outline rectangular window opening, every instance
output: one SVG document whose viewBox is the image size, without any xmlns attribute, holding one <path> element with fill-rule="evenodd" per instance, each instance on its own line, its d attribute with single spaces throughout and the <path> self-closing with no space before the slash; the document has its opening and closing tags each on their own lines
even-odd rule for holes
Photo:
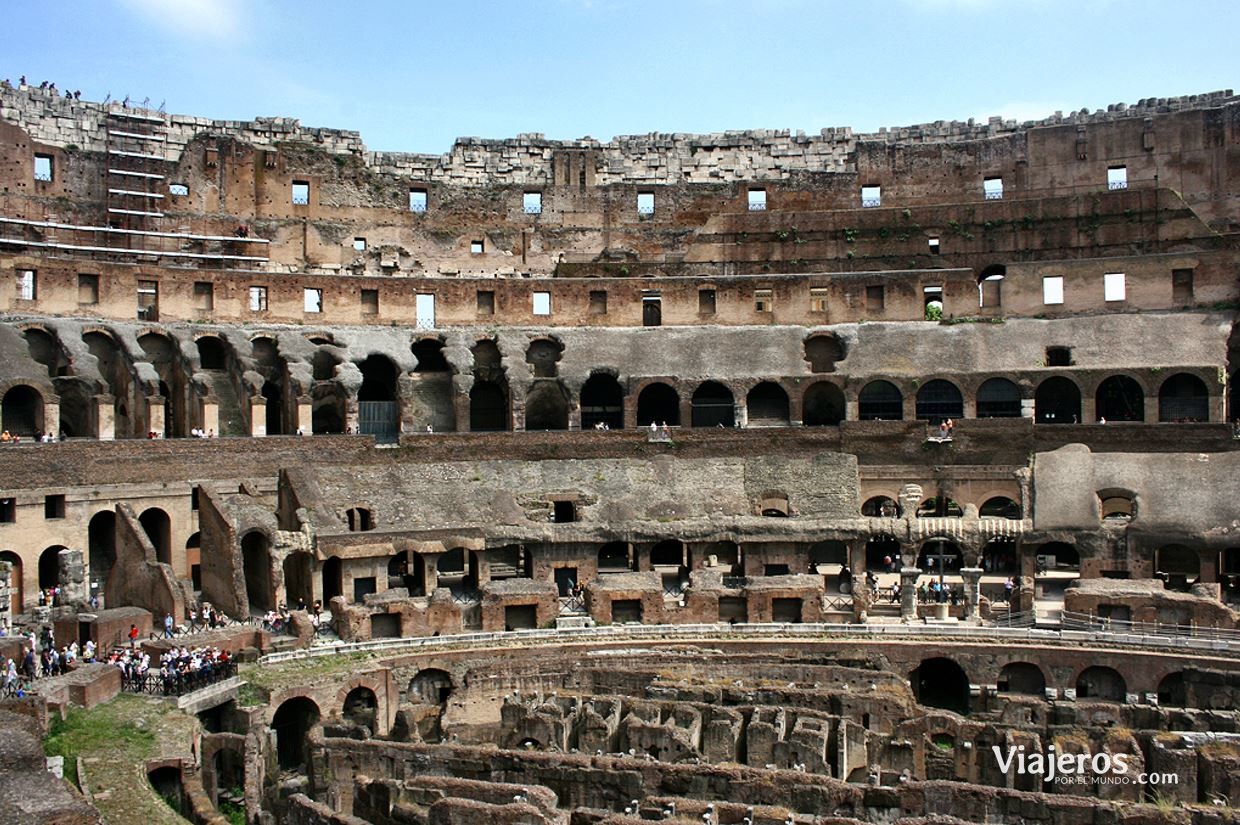
<svg viewBox="0 0 1240 825">
<path fill-rule="evenodd" d="M 1044 305 L 1060 305 L 1064 303 L 1064 280 L 1062 276 L 1047 276 L 1043 278 L 1043 301 Z"/>
<path fill-rule="evenodd" d="M 317 288 L 305 288 L 303 294 L 303 305 L 305 313 L 320 313 L 322 310 L 322 290 Z"/>
<path fill-rule="evenodd" d="M 213 285 L 211 282 L 195 282 L 193 290 L 195 306 L 195 310 L 209 312 L 213 310 L 214 306 Z"/>
<path fill-rule="evenodd" d="M 767 207 L 767 194 L 765 189 L 761 188 L 748 189 L 748 211 L 765 211 Z"/>
<path fill-rule="evenodd" d="M 1071 348 L 1063 346 L 1051 346 L 1046 349 L 1046 365 L 1049 367 L 1064 367 L 1072 365 L 1072 361 Z"/>
<path fill-rule="evenodd" d="M 639 192 L 637 196 L 637 211 L 639 215 L 648 216 L 653 215 L 655 211 L 655 194 L 652 192 Z"/>
<path fill-rule="evenodd" d="M 189 193 L 189 189 L 188 185 L 181 183 L 170 183 L 168 189 L 171 196 L 187 196 Z"/>
<path fill-rule="evenodd" d="M 198 511 L 199 509 L 200 487 L 194 486 L 191 490 L 191 511 Z"/>
<path fill-rule="evenodd" d="M 265 312 L 268 308 L 268 291 L 266 286 L 249 286 L 249 310 L 252 312 Z"/>
<path fill-rule="evenodd" d="M 984 179 L 983 186 L 984 195 L 986 200 L 1001 200 L 1003 197 L 1003 181 L 1001 177 L 989 177 Z"/>
<path fill-rule="evenodd" d="M 589 294 L 589 299 L 588 312 L 592 315 L 605 315 L 608 311 L 608 293 L 604 290 L 592 290 Z"/>
<path fill-rule="evenodd" d="M 158 320 L 158 281 L 139 280 L 137 287 L 137 320 L 154 321 Z"/>
<path fill-rule="evenodd" d="M 829 288 L 810 288 L 810 311 L 814 313 L 825 313 L 828 309 L 828 302 Z"/>
<path fill-rule="evenodd" d="M 525 192 L 523 196 L 523 210 L 525 214 L 536 215 L 541 214 L 542 210 L 542 192 L 532 191 L 534 192 Z"/>
<path fill-rule="evenodd" d="M 308 181 L 293 181 L 291 193 L 291 201 L 293 205 L 308 205 L 310 200 L 310 185 Z"/>
<path fill-rule="evenodd" d="M 872 208 L 881 206 L 881 186 L 877 185 L 866 185 L 861 188 L 861 204 L 863 208 Z"/>
<path fill-rule="evenodd" d="M 364 316 L 377 316 L 379 313 L 379 293 L 377 289 L 362 289 L 360 301 L 361 307 L 361 314 Z"/>
<path fill-rule="evenodd" d="M 699 314 L 706 315 L 714 315 L 716 312 L 716 290 L 712 289 L 699 290 Z"/>
<path fill-rule="evenodd" d="M 1104 300 L 1108 302 L 1117 302 L 1126 300 L 1126 290 L 1125 277 L 1124 273 L 1106 273 L 1104 276 Z"/>
<path fill-rule="evenodd" d="M 63 519 L 65 516 L 65 506 L 66 502 L 65 495 L 49 495 L 45 496 L 45 519 Z"/>
<path fill-rule="evenodd" d="M 866 287 L 866 310 L 869 312 L 882 312 L 885 308 L 885 286 L 881 285 L 871 285 Z"/>
<path fill-rule="evenodd" d="M 15 498 L 6 498 L 0 499 L 0 523 L 15 523 L 16 519 L 16 511 Z"/>
<path fill-rule="evenodd" d="M 551 315 L 551 296 L 550 292 L 540 291 L 532 293 L 532 311 L 534 315 L 547 316 Z"/>
<path fill-rule="evenodd" d="M 477 313 L 480 315 L 489 316 L 494 315 L 495 311 L 495 293 L 491 290 L 478 290 L 476 296 Z"/>
<path fill-rule="evenodd" d="M 426 189 L 411 189 L 409 192 L 409 211 L 416 213 L 426 213 L 428 204 L 428 194 Z"/>
<path fill-rule="evenodd" d="M 1173 269 L 1172 274 L 1173 302 L 1182 305 L 1190 304 L 1194 301 L 1193 269 Z"/>
<path fill-rule="evenodd" d="M 662 319 L 661 292 L 656 290 L 644 290 L 642 296 L 642 325 L 648 327 L 661 326 Z"/>
<path fill-rule="evenodd" d="M 928 240 L 928 249 L 930 254 L 935 255 L 939 255 L 941 250 L 940 245 L 940 239 L 937 237 L 930 237 Z"/>
<path fill-rule="evenodd" d="M 367 243 L 365 237 L 355 237 L 353 240 L 353 250 L 360 252 L 364 252 L 367 247 Z"/>
<path fill-rule="evenodd" d="M 577 521 L 576 512 L 576 505 L 574 501 L 570 500 L 558 500 L 553 502 L 553 521 L 556 523 L 568 523 Z"/>
<path fill-rule="evenodd" d="M 1116 166 L 1108 168 L 1107 175 L 1108 190 L 1118 190 L 1128 188 L 1128 179 L 1126 166 Z"/>
<path fill-rule="evenodd" d="M 51 155 L 43 154 L 36 154 L 34 158 L 34 179 L 37 181 L 53 181 L 53 159 Z"/>
<path fill-rule="evenodd" d="M 474 240 L 470 242 L 470 253 L 478 255 L 483 254 L 485 248 L 483 240 Z"/>
<path fill-rule="evenodd" d="M 31 269 L 17 269 L 16 274 L 17 297 L 19 300 L 34 301 L 37 297 L 37 278 L 36 271 Z"/>
<path fill-rule="evenodd" d="M 434 293 L 417 293 L 415 300 L 415 324 L 418 329 L 434 329 L 436 325 L 436 297 Z"/>
<path fill-rule="evenodd" d="M 768 313 L 772 311 L 773 305 L 773 289 L 754 289 L 754 306 L 755 312 L 764 313 Z"/>
<path fill-rule="evenodd" d="M 99 282 L 98 275 L 92 274 L 78 274 L 78 303 L 81 305 L 94 305 L 98 303 L 99 297 Z"/>
</svg>

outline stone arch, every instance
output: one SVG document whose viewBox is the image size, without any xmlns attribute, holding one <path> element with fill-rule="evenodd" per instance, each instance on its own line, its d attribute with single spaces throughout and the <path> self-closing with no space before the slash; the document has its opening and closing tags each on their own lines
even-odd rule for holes
<svg viewBox="0 0 1240 825">
<path fill-rule="evenodd" d="M 1045 696 L 1046 682 L 1045 674 L 1038 665 L 1027 662 L 1010 662 L 1003 667 L 998 678 L 997 684 L 999 692 L 1026 695 Z"/>
<path fill-rule="evenodd" d="M 735 423 L 735 400 L 731 390 L 717 381 L 703 381 L 695 390 L 691 398 L 691 424 L 693 428 L 712 427 L 733 427 Z"/>
<path fill-rule="evenodd" d="M 1185 675 L 1183 671 L 1175 671 L 1165 675 L 1160 681 L 1157 690 L 1158 702 L 1160 706 L 1184 708 L 1188 706 Z"/>
<path fill-rule="evenodd" d="M 1106 488 L 1097 492 L 1100 516 L 1103 519 L 1116 519 L 1133 520 L 1138 514 L 1138 507 L 1136 495 L 1133 491 L 1120 488 Z"/>
<path fill-rule="evenodd" d="M 558 364 L 563 354 L 564 346 L 560 341 L 550 338 L 541 338 L 531 341 L 526 352 L 526 361 L 530 366 L 534 378 L 554 378 L 558 376 Z"/>
<path fill-rule="evenodd" d="M 878 495 L 871 497 L 864 502 L 861 509 L 862 515 L 870 517 L 896 518 L 902 515 L 901 509 L 895 496 Z"/>
<path fill-rule="evenodd" d="M 746 402 L 748 422 L 749 426 L 787 426 L 790 422 L 790 402 L 787 392 L 778 383 L 771 381 L 762 381 L 753 387 L 747 395 Z"/>
<path fill-rule="evenodd" d="M 803 424 L 807 426 L 838 426 L 845 418 L 846 404 L 844 394 L 838 386 L 829 381 L 819 381 L 809 386 L 803 395 L 802 408 Z"/>
<path fill-rule="evenodd" d="M 336 378 L 336 369 L 342 361 L 336 355 L 326 348 L 318 348 L 311 358 L 312 376 L 315 381 L 330 381 Z"/>
<path fill-rule="evenodd" d="M 358 364 L 363 380 L 357 394 L 359 433 L 374 436 L 377 441 L 392 442 L 399 438 L 401 416 L 398 389 L 399 370 L 394 361 L 385 355 L 373 353 Z"/>
<path fill-rule="evenodd" d="M 1039 384 L 1035 392 L 1035 421 L 1040 424 L 1070 424 L 1079 423 L 1081 419 L 1081 392 L 1076 383 L 1070 379 L 1062 376 L 1054 376 L 1046 379 Z"/>
<path fill-rule="evenodd" d="M 1126 699 L 1127 691 L 1126 681 L 1120 673 L 1111 667 L 1095 665 L 1087 667 L 1079 673 L 1075 681 L 1076 694 L 1078 699 L 1088 698 L 1108 701 L 1121 702 Z"/>
<path fill-rule="evenodd" d="M 506 386 L 492 380 L 476 380 L 470 391 L 470 430 L 474 432 L 505 431 L 510 429 L 509 400 Z"/>
<path fill-rule="evenodd" d="M 59 564 L 59 554 L 61 550 L 68 549 L 61 545 L 53 545 L 43 550 L 39 557 L 38 564 L 38 585 L 40 590 L 45 590 L 56 587 L 60 583 Z"/>
<path fill-rule="evenodd" d="M 1005 378 L 998 377 L 985 380 L 978 389 L 976 396 L 976 413 L 978 418 L 1016 418 L 1022 415 L 1020 389 L 1015 383 Z"/>
<path fill-rule="evenodd" d="M 804 360 L 810 364 L 810 371 L 814 373 L 830 373 L 835 371 L 837 363 L 847 357 L 846 347 L 842 340 L 836 335 L 828 333 L 812 335 L 806 339 L 804 346 L 805 354 Z"/>
<path fill-rule="evenodd" d="M 89 578 L 94 590 L 102 589 L 116 560 L 116 512 L 111 510 L 105 510 L 97 513 L 92 517 L 88 525 L 88 556 Z"/>
<path fill-rule="evenodd" d="M 1100 383 L 1095 395 L 1095 404 L 1096 414 L 1100 420 L 1112 421 L 1135 422 L 1144 421 L 1144 404 L 1145 394 L 1139 383 L 1131 376 L 1120 374 L 1107 377 Z"/>
<path fill-rule="evenodd" d="M 667 383 L 653 382 L 643 387 L 638 396 L 637 405 L 637 424 L 641 427 L 648 427 L 651 423 L 678 426 L 680 422 L 680 399 L 676 390 Z"/>
<path fill-rule="evenodd" d="M 269 538 L 259 530 L 253 530 L 241 537 L 241 551 L 248 606 L 251 611 L 266 612 L 275 608 L 272 586 L 272 563 Z"/>
<path fill-rule="evenodd" d="M 114 432 L 116 437 L 146 436 L 145 417 L 137 406 L 137 400 L 128 357 L 112 333 L 103 329 L 90 329 L 82 333 L 82 340 L 96 360 L 97 369 L 107 388 L 107 392 L 113 396 Z"/>
<path fill-rule="evenodd" d="M 285 604 L 292 609 L 299 604 L 307 606 L 313 604 L 313 557 L 309 552 L 301 551 L 294 551 L 286 556 L 282 566 L 285 586 Z"/>
<path fill-rule="evenodd" d="M 446 671 L 436 668 L 424 668 L 416 673 L 409 683 L 406 698 L 409 702 L 444 706 L 447 703 L 453 690 L 453 681 L 451 675 Z"/>
<path fill-rule="evenodd" d="M 165 434 L 174 437 L 186 437 L 193 427 L 189 420 L 190 399 L 192 390 L 182 358 L 179 344 L 165 332 L 151 330 L 136 339 L 146 359 L 154 368 L 160 379 L 160 392 L 165 401 Z"/>
<path fill-rule="evenodd" d="M 530 431 L 568 430 L 569 400 L 566 388 L 557 381 L 537 381 L 527 394 L 525 406 L 525 430 Z"/>
<path fill-rule="evenodd" d="M 451 373 L 452 369 L 444 354 L 444 342 L 438 338 L 428 337 L 423 337 L 414 341 L 411 345 L 411 351 L 416 360 L 415 373 Z"/>
<path fill-rule="evenodd" d="M 762 493 L 759 497 L 757 510 L 760 515 L 768 517 L 789 517 L 792 513 L 788 495 L 782 491 L 770 490 Z"/>
<path fill-rule="evenodd" d="M 360 685 L 351 689 L 345 697 L 341 707 L 341 715 L 344 720 L 352 725 L 366 729 L 372 737 L 379 729 L 378 708 L 378 699 L 374 690 L 364 685 Z"/>
<path fill-rule="evenodd" d="M 343 389 L 333 382 L 322 382 L 312 391 L 312 433 L 317 434 L 340 434 L 345 432 L 346 407 Z"/>
<path fill-rule="evenodd" d="M 20 555 L 14 551 L 0 551 L 0 562 L 7 562 L 11 565 L 10 582 L 11 591 L 10 602 L 10 611 L 13 616 L 23 612 L 25 603 L 23 561 Z"/>
<path fill-rule="evenodd" d="M 991 264 L 983 269 L 977 276 L 977 282 L 980 308 L 994 308 L 1002 306 L 1002 285 L 1006 275 L 1006 267 L 1001 264 Z"/>
<path fill-rule="evenodd" d="M 44 401 L 41 393 L 29 385 L 17 384 L 6 391 L 0 404 L 0 419 L 3 429 L 11 434 L 29 438 L 44 430 Z"/>
<path fill-rule="evenodd" d="M 306 740 L 309 733 L 321 718 L 321 712 L 317 704 L 308 696 L 294 696 L 281 703 L 272 717 L 271 726 L 276 735 L 278 765 L 284 770 L 296 770 L 305 765 L 308 755 Z"/>
<path fill-rule="evenodd" d="M 490 372 L 501 373 L 503 369 L 502 360 L 502 353 L 495 339 L 489 338 L 478 339 L 471 349 L 471 354 L 473 358 L 473 369 L 476 376 L 489 377 L 482 373 Z"/>
<path fill-rule="evenodd" d="M 900 542 L 892 535 L 884 533 L 879 533 L 868 537 L 865 547 L 866 569 L 875 571 L 884 569 L 885 560 L 890 560 L 892 565 L 898 568 L 905 563 L 901 557 L 902 549 Z"/>
<path fill-rule="evenodd" d="M 26 342 L 28 351 L 32 359 L 46 368 L 49 379 L 53 378 L 72 375 L 73 371 L 70 360 L 58 336 L 53 332 L 39 326 L 32 325 L 22 328 L 22 334 Z"/>
<path fill-rule="evenodd" d="M 172 557 L 171 550 L 172 546 L 171 537 L 171 520 L 166 511 L 157 507 L 152 507 L 142 512 L 138 519 L 140 523 L 155 549 L 156 559 L 159 563 L 171 564 Z"/>
<path fill-rule="evenodd" d="M 467 592 L 476 589 L 478 585 L 478 561 L 476 552 L 457 546 L 448 550 L 439 556 L 437 564 L 438 579 L 440 586 L 448 587 L 455 592 Z"/>
<path fill-rule="evenodd" d="M 982 547 L 982 565 L 986 572 L 992 574 L 1019 574 L 1020 570 L 1019 552 L 1015 540 L 1011 537 L 1004 537 L 993 538 Z"/>
<path fill-rule="evenodd" d="M 1204 381 L 1195 375 L 1181 372 L 1171 376 L 1164 381 L 1159 390 L 1159 422 L 1204 422 L 1209 420 L 1209 392 Z"/>
<path fill-rule="evenodd" d="M 304 336 L 308 342 L 316 346 L 336 345 L 335 339 L 332 333 L 325 331 L 304 333 Z"/>
<path fill-rule="evenodd" d="M 223 370 L 227 369 L 228 348 L 222 338 L 214 335 L 202 335 L 195 340 L 200 367 L 204 370 Z"/>
<path fill-rule="evenodd" d="M 345 521 L 350 532 L 363 532 L 373 530 L 375 526 L 372 509 L 362 506 L 354 506 L 346 510 L 345 515 Z"/>
<path fill-rule="evenodd" d="M 876 420 L 903 420 L 903 395 L 893 383 L 885 380 L 876 380 L 868 383 L 862 388 L 858 396 L 859 412 L 859 419 L 863 421 Z"/>
<path fill-rule="evenodd" d="M 595 372 L 590 376 L 581 389 L 580 400 L 582 429 L 589 429 L 604 425 L 610 429 L 623 429 L 624 421 L 624 392 L 615 376 L 606 372 Z"/>
<path fill-rule="evenodd" d="M 969 712 L 970 681 L 963 668 L 954 660 L 944 657 L 931 657 L 923 660 L 910 674 L 909 678 L 916 701 L 924 706 L 941 708 L 964 715 Z"/>
<path fill-rule="evenodd" d="M 916 418 L 936 424 L 946 419 L 958 419 L 964 416 L 963 397 L 958 387 L 951 382 L 944 379 L 934 379 L 920 387 L 916 396 Z"/>
<path fill-rule="evenodd" d="M 940 536 L 928 539 L 922 543 L 919 553 L 916 566 L 922 570 L 928 570 L 937 574 L 940 569 L 940 562 L 931 558 L 933 556 L 950 556 L 954 558 L 942 561 L 942 569 L 945 574 L 958 573 L 965 565 L 965 557 L 962 548 L 953 540 Z"/>
<path fill-rule="evenodd" d="M 985 500 L 979 508 L 979 517 L 988 518 L 1002 518 L 1014 520 L 1020 520 L 1023 516 L 1022 509 L 1019 503 L 1006 496 L 994 496 Z"/>
</svg>

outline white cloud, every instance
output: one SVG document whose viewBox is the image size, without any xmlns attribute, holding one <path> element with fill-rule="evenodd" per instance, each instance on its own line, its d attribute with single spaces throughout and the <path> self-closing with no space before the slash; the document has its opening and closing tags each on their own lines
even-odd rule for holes
<svg viewBox="0 0 1240 825">
<path fill-rule="evenodd" d="M 226 40 L 240 35 L 243 9 L 242 0 L 122 0 L 123 4 L 142 20 L 151 24 L 191 38 L 211 40 Z"/>
</svg>

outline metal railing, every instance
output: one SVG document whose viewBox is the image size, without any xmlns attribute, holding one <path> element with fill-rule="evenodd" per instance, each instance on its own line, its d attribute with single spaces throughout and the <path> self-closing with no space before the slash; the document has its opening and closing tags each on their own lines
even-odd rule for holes
<svg viewBox="0 0 1240 825">
<path fill-rule="evenodd" d="M 141 675 L 122 675 L 122 689 L 128 692 L 159 696 L 180 696 L 237 676 L 237 666 L 234 661 L 221 663 L 213 663 L 207 668 L 195 672 L 163 674 L 157 671 L 150 671 Z"/>
<path fill-rule="evenodd" d="M 1188 624 L 1153 622 L 1138 622 L 1095 615 L 1063 611 L 1060 620 L 1061 626 L 1065 630 L 1144 636 L 1161 636 L 1186 639 L 1219 640 L 1240 645 L 1240 630 Z"/>
</svg>

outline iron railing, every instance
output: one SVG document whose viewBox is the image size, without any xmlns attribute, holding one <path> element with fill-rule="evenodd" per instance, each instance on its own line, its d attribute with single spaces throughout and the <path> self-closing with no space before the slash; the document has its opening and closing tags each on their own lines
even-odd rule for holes
<svg viewBox="0 0 1240 825">
<path fill-rule="evenodd" d="M 219 663 L 213 663 L 208 667 L 194 672 L 164 674 L 153 670 L 141 675 L 122 675 L 122 689 L 127 692 L 158 696 L 181 696 L 233 677 L 237 675 L 237 666 L 234 661 Z"/>
<path fill-rule="evenodd" d="M 1159 636 L 1226 641 L 1240 645 L 1240 630 L 1189 624 L 1154 622 L 1143 622 L 1111 618 L 1090 614 L 1062 611 L 1060 621 L 1062 628 L 1068 630 L 1144 636 Z"/>
</svg>

